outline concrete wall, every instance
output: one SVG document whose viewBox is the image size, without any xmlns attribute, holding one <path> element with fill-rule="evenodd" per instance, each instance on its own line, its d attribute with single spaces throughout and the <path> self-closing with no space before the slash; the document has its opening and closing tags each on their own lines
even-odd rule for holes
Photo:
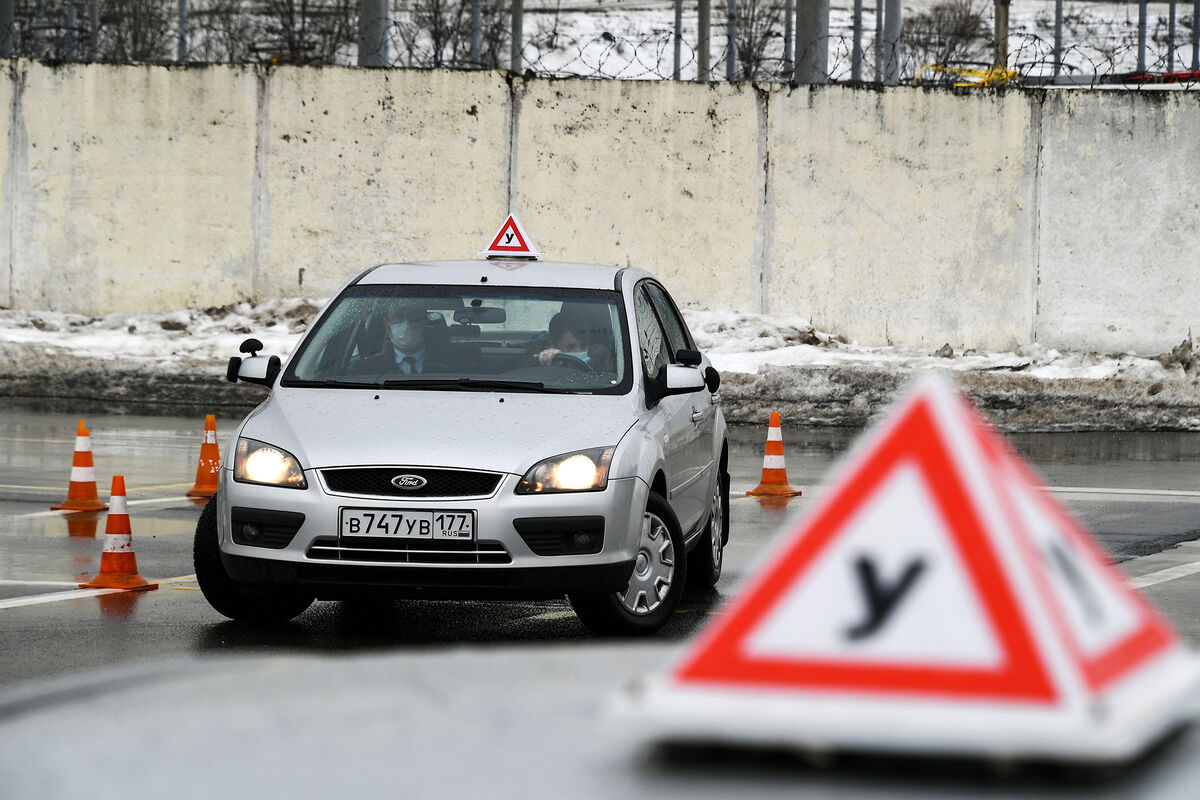
<svg viewBox="0 0 1200 800">
<path fill-rule="evenodd" d="M 218 305 L 252 297 L 329 294 L 361 268 L 386 260 L 472 257 L 511 209 L 550 258 L 647 266 L 684 299 L 741 310 L 800 313 L 819 327 L 868 344 L 1005 348 L 1035 340 L 1062 348 L 1162 352 L 1200 327 L 1200 290 L 1190 276 L 1200 240 L 1200 92 L 991 92 L 954 94 L 908 88 L 786 87 L 658 82 L 508 80 L 501 74 L 317 68 L 58 66 L 13 61 L 0 85 L 0 140 L 6 147 L 0 195 L 0 306 L 87 313 Z"/>
</svg>

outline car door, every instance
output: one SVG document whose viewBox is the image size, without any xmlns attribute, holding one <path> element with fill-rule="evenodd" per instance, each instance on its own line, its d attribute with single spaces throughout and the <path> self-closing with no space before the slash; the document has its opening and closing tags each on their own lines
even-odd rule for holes
<svg viewBox="0 0 1200 800">
<path fill-rule="evenodd" d="M 686 535 L 695 526 L 704 510 L 703 492 L 696 492 L 697 472 L 694 453 L 697 430 L 692 418 L 692 410 L 695 403 L 691 395 L 676 395 L 662 398 L 653 409 L 648 410 L 648 430 L 660 437 L 663 449 L 669 501 Z M 654 284 L 644 281 L 634 289 L 634 310 L 644 373 L 648 380 L 655 380 L 672 358 L 670 338 L 656 310 L 648 288 Z"/>
<path fill-rule="evenodd" d="M 691 423 L 685 455 L 689 501 L 698 504 L 700 516 L 707 512 L 709 494 L 717 461 L 714 450 L 716 410 L 711 391 L 701 390 L 681 397 L 686 400 L 685 409 Z M 647 293 L 662 323 L 668 339 L 672 361 L 677 362 L 676 354 L 682 349 L 697 350 L 695 342 L 669 293 L 658 283 L 646 282 Z M 703 370 L 707 364 L 705 360 L 698 369 Z"/>
</svg>

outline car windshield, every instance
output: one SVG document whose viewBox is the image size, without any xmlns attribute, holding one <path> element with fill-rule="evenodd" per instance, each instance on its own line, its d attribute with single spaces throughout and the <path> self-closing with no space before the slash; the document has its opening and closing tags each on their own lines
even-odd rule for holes
<svg viewBox="0 0 1200 800">
<path fill-rule="evenodd" d="M 619 292 L 544 288 L 358 285 L 343 293 L 306 337 L 285 372 L 282 385 L 410 390 L 497 391 L 624 393 L 631 387 L 629 345 Z"/>
</svg>

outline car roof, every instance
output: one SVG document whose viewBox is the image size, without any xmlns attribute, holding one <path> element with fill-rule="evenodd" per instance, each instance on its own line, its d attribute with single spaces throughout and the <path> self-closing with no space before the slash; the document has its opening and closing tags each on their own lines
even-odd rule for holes
<svg viewBox="0 0 1200 800">
<path fill-rule="evenodd" d="M 621 284 L 653 276 L 645 270 L 607 265 L 549 261 L 495 260 L 432 261 L 381 264 L 364 272 L 354 283 L 360 285 L 402 284 L 453 285 L 478 285 L 485 283 L 490 286 L 550 287 L 612 290 L 621 288 Z"/>
</svg>

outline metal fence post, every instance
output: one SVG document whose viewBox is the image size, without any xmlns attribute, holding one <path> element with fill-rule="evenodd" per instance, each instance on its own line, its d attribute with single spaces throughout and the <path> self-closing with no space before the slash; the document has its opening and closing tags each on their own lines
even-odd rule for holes
<svg viewBox="0 0 1200 800">
<path fill-rule="evenodd" d="M 99 0 L 90 0 L 89 7 L 90 46 L 89 51 L 90 59 L 94 61 L 99 60 L 99 33 L 100 25 Z"/>
<path fill-rule="evenodd" d="M 45 30 L 47 23 L 45 12 L 45 4 L 44 0 L 38 0 L 35 7 L 35 12 L 33 36 L 34 46 L 34 58 L 42 58 L 45 56 Z"/>
<path fill-rule="evenodd" d="M 1168 47 L 1168 55 L 1167 72 L 1171 73 L 1175 72 L 1175 49 L 1176 27 L 1176 0 L 1170 0 L 1169 7 L 1168 39 L 1167 43 Z"/>
<path fill-rule="evenodd" d="M 796 23 L 797 39 L 794 81 L 798 84 L 813 84 L 826 83 L 828 79 L 828 52 L 829 0 L 798 0 L 797 5 Z"/>
<path fill-rule="evenodd" d="M 78 35 L 77 26 L 78 22 L 76 4 L 75 0 L 67 0 L 65 40 L 65 56 L 67 60 L 76 60 L 78 57 Z"/>
<path fill-rule="evenodd" d="M 727 43 L 726 66 L 726 80 L 731 82 L 736 79 L 737 59 L 737 43 L 736 0 L 727 0 Z"/>
<path fill-rule="evenodd" d="M 0 0 L 0 58 L 12 58 L 14 48 L 15 0 Z"/>
<path fill-rule="evenodd" d="M 874 72 L 874 81 L 878 83 L 882 82 L 883 76 L 883 63 L 884 59 L 883 34 L 884 4 L 885 0 L 876 0 L 875 7 Z"/>
<path fill-rule="evenodd" d="M 674 56 L 672 78 L 674 80 L 680 80 L 681 66 L 682 29 L 683 7 L 683 0 L 675 0 L 674 15 L 674 35 L 673 58 Z"/>
<path fill-rule="evenodd" d="M 1194 0 L 1194 4 L 1192 32 L 1192 52 L 1191 71 L 1200 71 L 1200 0 Z"/>
<path fill-rule="evenodd" d="M 708 82 L 711 78 L 710 72 L 711 38 L 711 0 L 698 0 L 698 72 L 697 79 L 702 82 Z"/>
<path fill-rule="evenodd" d="M 358 67 L 378 67 L 387 66 L 388 56 L 387 36 L 388 30 L 388 9 L 387 0 L 359 0 Z"/>
<path fill-rule="evenodd" d="M 1009 6 L 1010 0 L 995 0 L 995 56 L 994 61 L 995 65 L 1006 69 L 1008 58 L 1009 12 Z"/>
<path fill-rule="evenodd" d="M 523 0 L 513 0 L 512 7 L 510 70 L 515 73 L 522 73 L 523 15 Z"/>
<path fill-rule="evenodd" d="M 482 50 L 482 0 L 473 0 L 472 13 L 472 31 L 470 61 L 471 61 L 471 67 L 479 69 L 483 67 L 481 54 Z"/>
<path fill-rule="evenodd" d="M 1060 75 L 1063 62 L 1063 26 L 1064 0 L 1055 0 L 1054 52 L 1053 75 L 1056 77 Z"/>
<path fill-rule="evenodd" d="M 898 84 L 900 72 L 900 59 L 899 46 L 902 23 L 902 11 L 901 0 L 886 0 L 883 34 L 884 83 L 891 85 Z"/>
<path fill-rule="evenodd" d="M 179 0 L 178 9 L 178 19 L 179 17 L 177 48 L 177 61 L 185 63 L 188 59 L 189 42 L 188 44 L 188 0 Z"/>
<path fill-rule="evenodd" d="M 1148 0 L 1139 0 L 1138 38 L 1137 61 L 1137 71 L 1143 74 L 1146 70 L 1146 42 L 1148 7 Z"/>
<path fill-rule="evenodd" d="M 794 61 L 793 49 L 794 31 L 793 27 L 794 17 L 794 4 L 793 0 L 786 0 L 785 7 L 785 30 L 783 64 L 785 72 L 792 69 Z"/>
<path fill-rule="evenodd" d="M 863 22 L 863 0 L 854 0 L 853 11 L 853 22 L 851 66 L 851 79 L 855 82 L 862 82 L 862 67 L 863 57 L 862 44 Z"/>
</svg>

